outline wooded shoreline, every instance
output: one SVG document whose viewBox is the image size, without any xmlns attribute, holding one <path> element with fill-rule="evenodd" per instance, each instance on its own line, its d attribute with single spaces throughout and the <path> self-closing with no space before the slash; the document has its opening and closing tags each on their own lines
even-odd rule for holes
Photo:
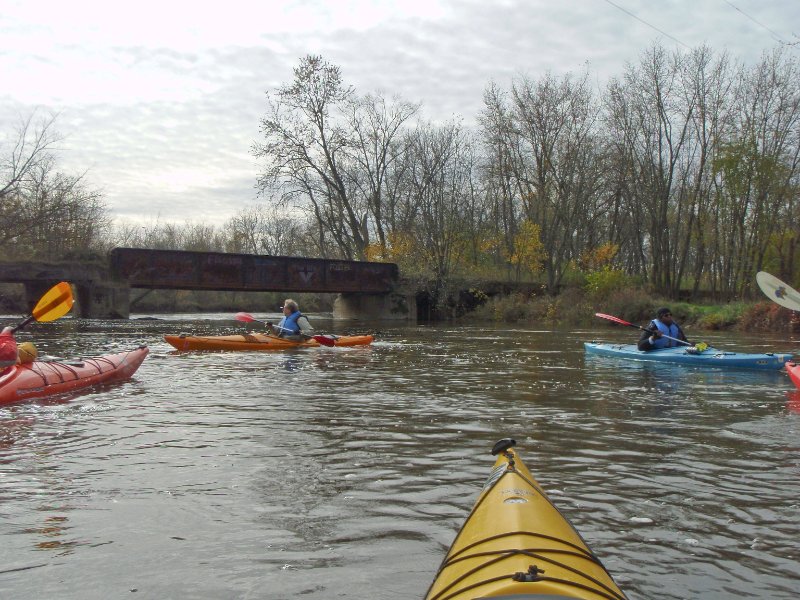
<svg viewBox="0 0 800 600">
<path fill-rule="evenodd" d="M 621 290 L 602 299 L 594 298 L 579 289 L 571 288 L 556 296 L 543 295 L 535 296 L 518 294 L 483 297 L 476 291 L 477 300 L 467 305 L 454 303 L 446 307 L 431 321 L 465 323 L 511 323 L 558 327 L 591 327 L 600 324 L 595 312 L 611 314 L 634 323 L 647 324 L 659 306 L 669 306 L 679 323 L 692 329 L 753 331 L 800 333 L 800 315 L 768 300 L 726 303 L 701 303 L 679 302 L 649 296 L 637 289 Z M 156 290 L 146 296 L 131 312 L 141 315 L 164 313 L 230 313 L 232 318 L 235 313 L 242 310 L 260 314 L 277 313 L 286 294 L 274 292 L 228 292 Z M 7 314 L 25 314 L 24 295 L 19 285 L 0 284 L 0 311 Z M 298 301 L 304 313 L 332 313 L 334 294 L 289 294 Z"/>
<path fill-rule="evenodd" d="M 481 110 L 468 127 L 460 117 L 442 124 L 425 121 L 420 105 L 392 96 L 361 91 L 348 84 L 340 68 L 319 56 L 302 57 L 291 82 L 273 86 L 252 150 L 263 170 L 255 176 L 259 202 L 235 199 L 230 219 L 222 226 L 193 223 L 114 224 L 98 191 L 82 176 L 63 175 L 57 168 L 55 117 L 22 121 L 9 157 L 0 150 L 0 216 L 4 224 L 0 244 L 5 260 L 85 260 L 116 247 L 208 251 L 392 262 L 403 274 L 430 282 L 429 300 L 444 319 L 460 315 L 459 300 L 451 300 L 456 281 L 489 279 L 540 283 L 551 297 L 580 286 L 594 305 L 615 291 L 642 288 L 655 298 L 683 299 L 686 289 L 695 301 L 705 294 L 724 300 L 755 299 L 754 276 L 765 270 L 794 286 L 800 277 L 800 249 L 797 213 L 800 172 L 800 62 L 785 48 L 778 47 L 750 63 L 705 46 L 673 52 L 655 43 L 601 87 L 593 85 L 590 71 L 517 77 L 504 87 L 488 81 Z M 160 299 L 157 305 L 193 311 L 191 298 Z M 580 317 L 544 315 L 546 321 L 580 322 Z"/>
</svg>

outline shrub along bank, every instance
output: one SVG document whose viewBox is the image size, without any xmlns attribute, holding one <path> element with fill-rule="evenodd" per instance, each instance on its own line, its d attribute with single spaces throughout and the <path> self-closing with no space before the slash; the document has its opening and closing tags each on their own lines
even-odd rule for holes
<svg viewBox="0 0 800 600">
<path fill-rule="evenodd" d="M 735 302 L 724 304 L 699 304 L 667 300 L 650 296 L 639 288 L 618 289 L 609 293 L 601 300 L 579 288 L 569 288 L 557 296 L 528 296 L 520 294 L 493 297 L 461 319 L 470 321 L 489 320 L 501 323 L 524 323 L 560 326 L 588 327 L 598 325 L 599 320 L 594 314 L 600 312 L 613 315 L 636 324 L 644 325 L 653 318 L 657 309 L 662 306 L 669 306 L 680 325 L 694 329 L 787 332 L 800 332 L 800 317 L 792 311 L 767 300 L 755 302 Z"/>
</svg>

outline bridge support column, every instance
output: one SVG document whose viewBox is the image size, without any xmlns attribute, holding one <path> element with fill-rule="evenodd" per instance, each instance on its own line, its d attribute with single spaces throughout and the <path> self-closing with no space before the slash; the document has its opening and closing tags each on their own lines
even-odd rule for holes
<svg viewBox="0 0 800 600">
<path fill-rule="evenodd" d="M 348 319 L 407 320 L 416 321 L 416 302 L 414 296 L 405 295 L 396 293 L 382 294 L 340 293 L 334 301 L 333 312 L 334 319 Z"/>
<path fill-rule="evenodd" d="M 99 319 L 128 319 L 130 314 L 130 286 L 125 282 L 106 281 L 74 285 L 77 289 L 76 307 L 74 311 L 76 315 L 82 318 Z"/>
</svg>

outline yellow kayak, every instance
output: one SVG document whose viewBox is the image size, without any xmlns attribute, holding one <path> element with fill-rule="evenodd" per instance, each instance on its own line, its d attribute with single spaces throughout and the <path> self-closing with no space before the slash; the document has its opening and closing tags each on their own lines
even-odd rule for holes
<svg viewBox="0 0 800 600">
<path fill-rule="evenodd" d="M 426 596 L 426 600 L 473 600 L 498 597 L 509 599 L 592 599 L 621 600 L 626 598 L 608 572 L 571 524 L 552 503 L 513 450 L 515 440 L 505 439 L 496 444 L 491 453 L 498 456 L 495 465 L 477 501 L 451 546 Z"/>
</svg>

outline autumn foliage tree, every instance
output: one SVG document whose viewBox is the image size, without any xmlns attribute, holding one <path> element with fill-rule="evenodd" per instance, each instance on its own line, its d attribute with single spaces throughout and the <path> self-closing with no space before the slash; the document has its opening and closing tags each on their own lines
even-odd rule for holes
<svg viewBox="0 0 800 600">
<path fill-rule="evenodd" d="M 517 267 L 517 280 L 520 281 L 522 271 L 526 271 L 530 274 L 534 275 L 542 271 L 544 262 L 548 257 L 541 239 L 541 230 L 540 226 L 528 220 L 521 222 L 518 233 L 514 236 L 514 248 L 513 252 L 509 257 L 509 262 Z"/>
</svg>

